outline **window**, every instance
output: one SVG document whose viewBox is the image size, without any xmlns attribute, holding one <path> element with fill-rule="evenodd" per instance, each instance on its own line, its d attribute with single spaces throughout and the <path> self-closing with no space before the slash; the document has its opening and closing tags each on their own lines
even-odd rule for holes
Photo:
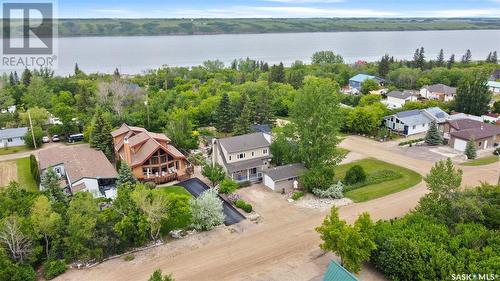
<svg viewBox="0 0 500 281">
<path fill-rule="evenodd" d="M 237 155 L 237 159 L 241 159 L 245 158 L 245 153 L 241 153 Z"/>
<path fill-rule="evenodd" d="M 425 127 L 425 124 L 422 124 L 422 127 Z"/>
<path fill-rule="evenodd" d="M 254 152 L 252 152 L 251 155 L 254 156 Z"/>
<path fill-rule="evenodd" d="M 268 149 L 263 149 L 263 153 L 265 156 L 268 152 Z"/>
<path fill-rule="evenodd" d="M 12 138 L 8 138 L 7 140 L 8 142 L 12 142 Z"/>
<path fill-rule="evenodd" d="M 229 156 L 229 160 L 231 160 L 231 156 Z"/>
<path fill-rule="evenodd" d="M 416 125 L 414 125 L 413 124 L 412 129 L 416 129 Z"/>
</svg>

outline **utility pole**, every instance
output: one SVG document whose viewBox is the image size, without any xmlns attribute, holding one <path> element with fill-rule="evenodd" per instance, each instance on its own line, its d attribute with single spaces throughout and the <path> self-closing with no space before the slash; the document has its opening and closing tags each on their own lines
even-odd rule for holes
<svg viewBox="0 0 500 281">
<path fill-rule="evenodd" d="M 37 146 L 35 138 L 34 133 L 32 122 L 32 121 L 29 109 L 27 110 L 29 119 L 30 127 L 33 143 L 35 150 L 37 149 Z"/>
</svg>

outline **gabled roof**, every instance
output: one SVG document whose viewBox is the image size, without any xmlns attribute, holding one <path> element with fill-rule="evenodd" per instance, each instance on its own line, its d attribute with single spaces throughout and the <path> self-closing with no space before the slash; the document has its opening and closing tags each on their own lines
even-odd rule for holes
<svg viewBox="0 0 500 281">
<path fill-rule="evenodd" d="M 266 124 L 255 124 L 250 126 L 254 132 L 259 132 L 264 133 L 271 134 L 272 130 L 270 126 Z"/>
<path fill-rule="evenodd" d="M 23 127 L 19 128 L 12 128 L 0 130 L 0 139 L 14 138 L 21 137 L 25 136 L 28 131 L 28 128 L 26 127 Z"/>
<path fill-rule="evenodd" d="M 142 164 L 146 161 L 156 152 L 161 149 L 171 155 L 172 157 L 177 158 L 185 159 L 185 156 L 173 146 L 169 144 L 170 140 L 167 136 L 163 134 L 150 132 L 143 128 L 139 127 L 128 126 L 127 124 L 123 124 L 120 128 L 113 132 L 112 135 L 115 138 L 122 135 L 128 139 L 129 145 L 132 148 L 131 153 L 131 163 L 127 163 L 132 167 L 134 167 Z M 124 145 L 124 141 L 122 140 L 115 144 L 115 151 L 123 157 L 121 158 L 125 158 Z"/>
<path fill-rule="evenodd" d="M 219 144 L 229 153 L 233 153 L 251 150 L 261 148 L 269 147 L 271 143 L 266 137 L 264 133 L 253 133 L 227 138 L 219 139 Z"/>
<path fill-rule="evenodd" d="M 400 112 L 393 115 L 401 121 L 406 125 L 410 126 L 423 124 L 433 122 L 431 121 L 436 121 L 437 123 L 441 123 L 445 122 L 449 115 L 438 107 L 432 107 L 430 108 L 421 110 L 417 109 Z"/>
<path fill-rule="evenodd" d="M 295 164 L 292 164 L 281 166 L 276 167 L 265 171 L 265 174 L 270 177 L 273 181 L 278 181 L 296 177 L 303 175 L 303 174 L 306 170 L 306 169 L 302 164 L 298 163 L 293 163 Z"/>
<path fill-rule="evenodd" d="M 406 91 L 400 92 L 402 91 L 392 91 L 386 94 L 387 97 L 392 97 L 394 98 L 406 100 L 407 99 L 416 94 L 414 92 L 405 90 Z"/>
<path fill-rule="evenodd" d="M 442 93 L 446 95 L 453 95 L 456 93 L 456 89 L 458 88 L 448 86 L 443 84 L 433 84 L 435 85 L 424 86 L 424 88 L 431 92 L 436 93 Z"/>
<path fill-rule="evenodd" d="M 449 119 L 453 120 L 466 119 L 474 120 L 478 121 L 483 122 L 483 118 L 478 116 L 462 113 L 454 113 L 449 116 Z"/>
<path fill-rule="evenodd" d="M 449 120 L 447 121 L 456 131 L 450 133 L 450 135 L 460 139 L 467 140 L 473 138 L 477 140 L 491 137 L 500 134 L 500 126 L 495 125 L 477 121 L 469 119 L 461 119 L 457 120 Z"/>
<path fill-rule="evenodd" d="M 335 261 L 332 260 L 329 265 L 327 270 L 323 278 L 323 281 L 358 281 L 358 279 L 352 274 L 339 264 Z"/>
<path fill-rule="evenodd" d="M 117 174 L 116 170 L 106 157 L 103 152 L 91 148 L 87 145 L 78 145 L 76 146 L 66 146 L 51 148 L 39 151 L 38 157 L 41 171 L 42 170 L 58 165 L 63 164 L 66 171 L 67 175 L 71 182 L 77 181 L 83 178 L 93 178 L 97 179 L 102 178 L 116 178 Z"/>
<path fill-rule="evenodd" d="M 369 79 L 372 79 L 380 81 L 384 81 L 384 79 L 376 76 L 364 74 L 357 74 L 349 79 L 349 81 L 362 82 Z"/>
</svg>

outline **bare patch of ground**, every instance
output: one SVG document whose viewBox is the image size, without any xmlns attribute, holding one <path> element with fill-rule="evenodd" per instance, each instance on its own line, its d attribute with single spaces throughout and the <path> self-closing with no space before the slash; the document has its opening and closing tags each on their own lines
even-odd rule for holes
<svg viewBox="0 0 500 281">
<path fill-rule="evenodd" d="M 5 162 L 0 162 L 0 187 L 2 187 L 6 186 L 12 181 L 17 181 L 17 169 L 16 162 L 14 161 L 3 161 Z"/>
</svg>

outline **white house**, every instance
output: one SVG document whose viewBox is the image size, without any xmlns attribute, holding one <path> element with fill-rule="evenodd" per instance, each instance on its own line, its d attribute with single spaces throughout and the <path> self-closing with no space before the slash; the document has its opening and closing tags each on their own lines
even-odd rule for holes
<svg viewBox="0 0 500 281">
<path fill-rule="evenodd" d="M 227 174 L 234 180 L 238 182 L 242 182 L 246 181 L 257 182 L 261 181 L 263 177 L 263 172 L 269 168 L 272 157 L 270 151 L 271 135 L 260 132 L 220 139 L 213 139 L 212 163 L 217 163 L 224 167 Z"/>
<path fill-rule="evenodd" d="M 431 107 L 433 108 L 424 109 L 420 110 L 418 109 L 400 112 L 389 116 L 384 117 L 384 123 L 387 128 L 394 132 L 407 136 L 427 132 L 432 122 L 435 121 L 438 125 L 444 123 L 449 117 L 449 115 L 438 107 Z"/>
<path fill-rule="evenodd" d="M 118 175 L 115 169 L 102 152 L 91 148 L 87 145 L 77 145 L 75 146 L 58 147 L 39 151 L 38 157 L 39 161 L 40 175 L 43 176 L 49 168 L 53 169 L 60 177 L 61 188 L 70 194 L 83 191 L 90 192 L 96 198 L 102 197 L 111 198 L 116 198 L 116 190 L 115 181 Z"/>
<path fill-rule="evenodd" d="M 425 98 L 427 99 L 444 101 L 446 102 L 450 101 L 454 99 L 456 94 L 456 88 L 454 87 L 450 87 L 446 85 L 442 84 L 433 84 L 435 85 L 425 86 L 420 89 L 420 96 Z"/>
<path fill-rule="evenodd" d="M 24 138 L 27 132 L 28 132 L 28 128 L 26 127 L 22 127 L 20 128 L 12 128 L 0 130 L 0 148 L 8 147 L 23 146 L 25 145 L 25 141 Z"/>
<path fill-rule="evenodd" d="M 306 171 L 305 167 L 301 163 L 296 163 L 287 165 L 275 167 L 264 172 L 264 185 L 276 192 L 288 192 L 294 190 L 294 187 L 298 187 L 298 180 L 301 175 Z"/>
<path fill-rule="evenodd" d="M 400 108 L 406 103 L 409 102 L 413 102 L 417 101 L 418 92 L 414 91 L 406 90 L 402 92 L 400 91 L 392 91 L 386 94 L 387 98 L 387 99 L 382 101 L 389 109 L 393 109 Z"/>
</svg>

